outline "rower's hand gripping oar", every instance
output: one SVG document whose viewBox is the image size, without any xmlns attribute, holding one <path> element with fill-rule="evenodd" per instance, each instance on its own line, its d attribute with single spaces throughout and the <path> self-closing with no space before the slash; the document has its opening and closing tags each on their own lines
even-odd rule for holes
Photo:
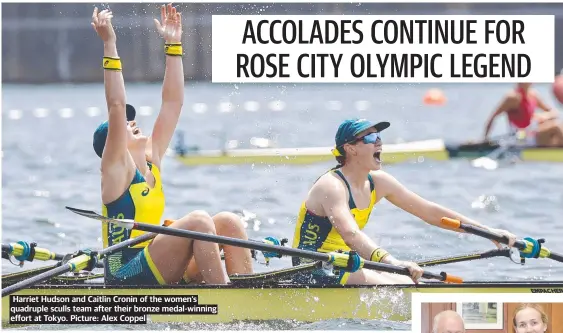
<svg viewBox="0 0 563 333">
<path fill-rule="evenodd" d="M 536 240 L 529 237 L 523 238 L 525 239 L 515 241 L 514 245 L 520 252 L 521 257 L 526 258 L 549 258 L 559 262 L 563 262 L 563 255 L 550 251 L 547 247 L 543 246 L 544 240 L 540 239 Z M 509 245 L 509 240 L 506 236 L 495 233 L 473 225 L 464 223 L 458 220 L 444 217 L 441 220 L 442 225 L 451 229 L 460 229 L 472 234 L 502 243 L 502 244 Z"/>
<path fill-rule="evenodd" d="M 354 272 L 362 268 L 370 269 L 380 271 L 408 276 L 410 277 L 411 274 L 408 268 L 377 262 L 366 260 L 362 258 L 354 251 L 350 251 L 350 253 L 343 253 L 337 252 L 325 253 L 329 256 L 329 260 L 324 260 L 327 262 L 335 266 L 340 267 L 350 272 Z M 423 271 L 422 278 L 423 278 L 451 283 L 463 283 L 463 278 L 455 276 L 442 272 L 438 274 L 426 271 Z"/>
<path fill-rule="evenodd" d="M 274 252 L 281 255 L 294 256 L 314 260 L 322 261 L 352 271 L 356 271 L 362 268 L 370 269 L 408 276 L 412 276 L 408 268 L 370 261 L 365 260 L 355 253 L 348 254 L 335 252 L 329 253 L 323 253 L 293 248 L 286 247 L 254 241 L 250 241 L 187 230 L 148 224 L 126 219 L 117 219 L 105 217 L 95 212 L 68 207 L 65 208 L 77 214 L 107 223 L 111 223 L 130 230 L 132 229 L 204 241 L 213 242 L 221 244 L 241 247 L 266 252 Z M 459 277 L 453 276 L 443 272 L 439 274 L 424 271 L 422 278 L 431 279 L 452 283 L 462 283 L 463 280 Z"/>
</svg>

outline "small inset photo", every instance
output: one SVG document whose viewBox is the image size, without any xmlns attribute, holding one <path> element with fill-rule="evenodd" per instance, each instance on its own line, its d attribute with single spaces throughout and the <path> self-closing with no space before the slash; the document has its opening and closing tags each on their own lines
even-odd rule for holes
<svg viewBox="0 0 563 333">
<path fill-rule="evenodd" d="M 456 302 L 434 302 L 420 301 L 420 333 L 534 333 L 563 333 L 563 299 L 560 294 L 556 302 L 543 300 L 533 297 L 526 300 L 526 296 L 542 296 L 552 298 L 557 295 L 539 295 L 507 294 L 504 301 L 496 297 L 486 300 L 468 299 L 450 297 L 451 300 L 456 300 Z M 418 325 L 413 321 L 413 333 Z M 473 294 L 463 296 L 477 296 Z M 413 307 L 417 305 L 413 303 Z"/>
</svg>

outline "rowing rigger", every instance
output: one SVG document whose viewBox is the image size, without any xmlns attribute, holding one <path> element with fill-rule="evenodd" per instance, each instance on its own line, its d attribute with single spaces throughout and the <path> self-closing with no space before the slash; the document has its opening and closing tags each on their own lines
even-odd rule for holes
<svg viewBox="0 0 563 333">
<path fill-rule="evenodd" d="M 41 247 L 37 247 L 35 243 L 30 244 L 20 240 L 19 242 L 7 244 L 2 244 L 2 257 L 7 260 L 18 266 L 23 267 L 25 261 L 32 261 L 36 260 L 45 261 L 54 260 L 59 261 L 59 265 L 43 267 L 33 270 L 35 271 L 42 270 L 44 271 L 56 267 L 65 262 L 81 254 L 84 251 L 78 251 L 74 253 L 63 254 L 57 253 Z M 508 258 L 515 263 L 520 264 L 524 263 L 523 258 L 520 257 L 520 253 L 515 249 L 503 248 L 505 249 L 497 249 L 480 252 L 458 255 L 429 259 L 416 262 L 421 267 L 427 267 L 469 261 L 476 260 L 499 257 L 504 257 Z M 264 257 L 268 259 L 273 257 L 280 258 L 283 256 L 276 254 L 274 257 L 272 252 L 264 252 Z M 97 261 L 96 268 L 104 268 L 103 262 Z M 12 262 L 11 256 L 20 262 L 16 264 Z M 256 254 L 252 257 L 256 260 Z M 268 237 L 267 241 L 272 238 Z M 259 240 L 252 240 L 257 242 Z"/>
<path fill-rule="evenodd" d="M 73 258 L 66 263 L 53 269 L 32 277 L 28 279 L 2 289 L 2 297 L 9 295 L 35 284 L 42 282 L 51 278 L 68 272 L 79 271 L 85 269 L 90 270 L 94 268 L 98 260 L 106 256 L 119 251 L 129 246 L 132 246 L 154 238 L 156 234 L 147 233 L 141 236 L 124 241 L 106 248 L 98 252 L 85 253 Z"/>
</svg>

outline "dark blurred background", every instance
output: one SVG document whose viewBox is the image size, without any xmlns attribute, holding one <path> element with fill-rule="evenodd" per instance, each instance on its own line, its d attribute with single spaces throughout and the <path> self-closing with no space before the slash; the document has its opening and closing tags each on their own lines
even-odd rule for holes
<svg viewBox="0 0 563 333">
<path fill-rule="evenodd" d="M 101 82 L 103 73 L 96 64 L 101 61 L 102 51 L 101 42 L 90 26 L 90 19 L 94 5 L 103 8 L 110 7 L 115 13 L 114 24 L 118 37 L 118 50 L 124 62 L 124 77 L 129 82 L 146 82 L 161 81 L 163 74 L 164 55 L 162 51 L 162 40 L 155 31 L 152 18 L 160 18 L 159 3 L 96 4 L 89 3 L 4 3 L 2 7 L 2 70 L 4 83 L 58 83 Z M 305 4 L 270 4 L 266 3 L 244 4 L 212 4 L 178 3 L 177 7 L 182 11 L 184 27 L 185 75 L 188 80 L 211 81 L 211 16 L 215 14 L 239 15 L 273 14 L 286 15 L 309 14 L 386 14 L 423 14 L 442 15 L 465 14 L 525 15 L 538 14 L 551 14 L 556 16 L 555 33 L 555 67 L 558 73 L 563 67 L 563 4 L 521 3 L 512 4 L 478 3 L 465 4 L 431 3 Z"/>
</svg>

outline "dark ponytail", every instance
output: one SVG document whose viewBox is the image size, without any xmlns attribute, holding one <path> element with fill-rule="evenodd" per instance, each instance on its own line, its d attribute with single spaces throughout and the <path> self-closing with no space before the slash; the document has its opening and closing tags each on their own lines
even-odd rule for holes
<svg viewBox="0 0 563 333">
<path fill-rule="evenodd" d="M 335 170 L 343 167 L 344 166 L 346 161 L 345 156 L 337 156 L 335 157 L 338 164 L 339 165 L 337 165 L 330 170 Z"/>
</svg>

